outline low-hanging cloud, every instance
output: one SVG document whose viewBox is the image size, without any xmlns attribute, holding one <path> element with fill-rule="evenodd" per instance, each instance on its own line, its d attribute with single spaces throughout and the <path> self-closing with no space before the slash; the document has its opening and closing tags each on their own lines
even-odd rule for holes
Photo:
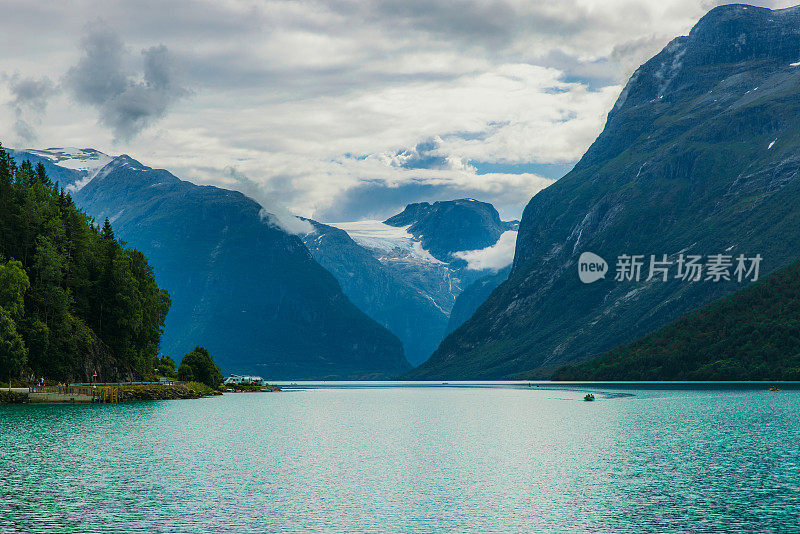
<svg viewBox="0 0 800 534">
<path fill-rule="evenodd" d="M 13 110 L 15 117 L 14 131 L 23 142 L 32 142 L 38 137 L 36 132 L 35 125 L 39 124 L 44 113 L 49 99 L 58 92 L 56 86 L 52 80 L 46 76 L 41 78 L 25 77 L 16 74 L 9 77 L 5 77 L 8 82 L 9 89 L 13 98 L 8 105 Z"/>
<path fill-rule="evenodd" d="M 314 228 L 311 223 L 292 214 L 286 207 L 279 203 L 265 191 L 264 187 L 232 167 L 226 167 L 225 173 L 233 182 L 232 187 L 259 203 L 261 207 L 261 217 L 291 234 L 306 234 L 314 232 Z"/>
<path fill-rule="evenodd" d="M 81 42 L 83 54 L 78 63 L 69 69 L 64 78 L 64 84 L 80 102 L 94 106 L 100 114 L 100 122 L 111 129 L 118 140 L 130 140 L 145 128 L 165 116 L 172 105 L 191 92 L 178 81 L 176 65 L 166 46 L 160 45 L 144 49 L 141 53 L 143 65 L 141 74 L 129 71 L 126 66 L 130 59 L 122 41 L 112 30 L 100 22 L 88 28 Z"/>
<path fill-rule="evenodd" d="M 469 251 L 455 252 L 453 256 L 465 260 L 468 264 L 467 268 L 471 270 L 490 270 L 496 272 L 511 264 L 514 257 L 517 235 L 518 231 L 506 231 L 500 237 L 496 244 L 483 249 Z"/>
</svg>

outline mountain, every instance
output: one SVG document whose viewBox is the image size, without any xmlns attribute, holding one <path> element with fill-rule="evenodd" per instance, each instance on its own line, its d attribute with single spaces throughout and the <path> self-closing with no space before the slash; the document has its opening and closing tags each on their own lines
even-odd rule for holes
<svg viewBox="0 0 800 534">
<path fill-rule="evenodd" d="M 686 36 L 678 37 L 633 73 L 607 118 L 605 128 L 572 171 L 534 197 L 525 208 L 519 229 L 515 257 L 508 280 L 498 287 L 472 318 L 448 336 L 427 362 L 406 376 L 410 378 L 458 378 L 545 377 L 564 364 L 585 360 L 652 331 L 683 314 L 743 287 L 735 280 L 689 282 L 676 278 L 618 282 L 609 276 L 587 285 L 579 281 L 577 262 L 582 252 L 592 252 L 609 261 L 612 272 L 622 255 L 664 255 L 675 265 L 681 254 L 708 257 L 716 254 L 762 256 L 762 275 L 791 262 L 800 250 L 800 149 L 800 98 L 800 9 L 773 10 L 730 4 L 709 11 Z"/>
<path fill-rule="evenodd" d="M 510 265 L 500 270 L 486 275 L 476 280 L 466 287 L 462 293 L 458 295 L 451 311 L 447 326 L 447 334 L 455 330 L 470 318 L 498 286 L 507 279 L 511 269 Z"/>
<path fill-rule="evenodd" d="M 113 158 L 95 149 L 89 148 L 75 148 L 67 147 L 61 148 L 14 150 L 9 151 L 11 156 L 17 161 L 29 160 L 34 166 L 40 163 L 44 166 L 50 179 L 65 188 L 67 192 L 73 192 L 78 190 L 96 175 L 101 168 L 111 162 Z"/>
<path fill-rule="evenodd" d="M 491 204 L 471 199 L 458 199 L 458 200 L 429 203 L 425 202 L 410 204 L 400 213 L 384 221 L 387 225 L 397 227 L 406 227 L 406 231 L 414 236 L 433 257 L 443 261 L 453 261 L 452 253 L 458 251 L 476 250 L 488 247 L 496 243 L 503 232 L 516 229 L 517 221 L 507 222 L 501 221 L 498 212 Z"/>
<path fill-rule="evenodd" d="M 315 260 L 335 277 L 345 294 L 359 309 L 400 338 L 409 361 L 416 365 L 427 359 L 445 335 L 450 311 L 462 289 L 476 279 L 493 272 L 482 267 L 472 269 L 469 262 L 456 256 L 460 251 L 486 248 L 496 244 L 500 235 L 517 227 L 517 221 L 503 222 L 492 205 L 470 199 L 411 205 L 390 220 L 395 226 L 373 220 L 328 225 L 307 219 L 314 229 L 311 233 L 299 236 Z M 123 237 L 134 243 L 141 244 L 138 225 L 157 211 L 154 206 L 165 195 L 173 195 L 171 186 L 182 182 L 167 172 L 147 168 L 132 160 L 116 160 L 94 149 L 51 148 L 42 150 L 14 151 L 15 157 L 43 164 L 62 186 L 76 194 L 76 200 L 98 219 L 108 216 Z M 195 327 L 186 318 L 195 313 L 193 299 L 179 299 L 167 321 L 168 327 L 164 345 L 165 350 L 184 349 Z M 105 168 L 113 159 L 115 167 L 132 170 L 139 176 L 147 175 L 155 190 L 145 190 L 142 182 L 131 180 L 105 181 L 110 169 Z M 169 257 L 174 248 L 164 252 L 154 250 L 160 278 L 165 275 L 163 265 L 173 272 L 176 268 Z M 175 220 L 195 217 L 191 210 L 178 209 L 172 216 Z M 184 290 L 187 295 L 200 295 L 192 280 Z M 158 229 L 152 229 L 152 249 L 159 249 Z M 91 187 L 81 192 L 102 169 L 103 173 Z M 440 260 L 424 247 L 424 243 L 435 248 Z M 181 288 L 180 280 L 170 280 L 168 285 Z M 226 366 L 226 354 L 214 354 Z M 107 184 L 97 194 L 98 185 Z M 231 202 L 230 210 L 234 210 L 236 202 Z"/>
<path fill-rule="evenodd" d="M 127 156 L 116 157 L 74 195 L 76 203 L 99 221 L 109 217 L 118 236 L 148 255 L 160 286 L 169 290 L 173 306 L 167 318 L 161 350 L 167 354 L 183 354 L 199 344 L 207 348 L 223 369 L 259 374 L 272 379 L 347 379 L 392 377 L 410 368 L 398 339 L 351 304 L 332 275 L 313 260 L 300 238 L 279 228 L 256 202 L 237 192 L 209 186 L 200 186 L 181 180 L 165 170 L 150 168 Z"/>
<path fill-rule="evenodd" d="M 429 357 L 444 336 L 444 330 L 447 323 L 447 315 L 433 299 L 397 277 L 371 252 L 354 241 L 344 230 L 317 222 L 309 220 L 315 231 L 302 236 L 306 246 L 316 260 L 336 277 L 343 291 L 358 308 L 398 337 L 402 342 L 406 356 L 412 365 L 417 365 Z"/>
<path fill-rule="evenodd" d="M 303 236 L 304 243 L 317 261 L 334 274 L 348 297 L 361 309 L 401 339 L 408 360 L 415 365 L 422 363 L 431 355 L 445 335 L 451 309 L 464 288 L 479 278 L 495 272 L 483 265 L 473 265 L 485 251 L 494 252 L 492 248 L 505 233 L 516 229 L 517 221 L 502 222 L 493 205 L 469 199 L 412 204 L 386 221 L 364 221 L 323 224 L 313 221 L 314 231 Z M 510 263 L 514 248 L 507 251 L 506 263 Z"/>
<path fill-rule="evenodd" d="M 584 363 L 559 369 L 553 376 L 554 380 L 626 381 L 635 380 L 800 380 L 800 260 L 733 294 L 685 315 L 643 338 Z"/>
</svg>

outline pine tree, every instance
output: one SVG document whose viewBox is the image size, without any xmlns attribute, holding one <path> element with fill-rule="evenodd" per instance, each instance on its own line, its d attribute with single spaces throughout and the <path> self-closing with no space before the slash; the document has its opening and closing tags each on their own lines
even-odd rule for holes
<svg viewBox="0 0 800 534">
<path fill-rule="evenodd" d="M 113 367 L 139 376 L 152 371 L 159 346 L 161 333 L 169 306 L 169 295 L 156 285 L 152 269 L 140 252 L 125 248 L 116 239 L 109 220 L 105 219 L 102 230 L 93 226 L 90 219 L 75 206 L 69 194 L 49 179 L 43 165 L 32 166 L 28 160 L 17 166 L 0 144 L 0 377 L 33 374 L 57 379 L 86 378 L 87 360 L 102 346 L 105 355 L 110 348 Z"/>
</svg>

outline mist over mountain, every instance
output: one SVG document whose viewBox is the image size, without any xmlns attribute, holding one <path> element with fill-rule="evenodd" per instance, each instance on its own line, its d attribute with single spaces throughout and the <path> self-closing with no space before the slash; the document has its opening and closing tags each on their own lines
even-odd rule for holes
<svg viewBox="0 0 800 534">
<path fill-rule="evenodd" d="M 665 255 L 674 263 L 680 254 L 763 255 L 762 275 L 790 262 L 800 248 L 800 180 L 800 98 L 800 9 L 773 10 L 730 4 L 713 9 L 687 35 L 675 39 L 633 74 L 608 117 L 604 130 L 569 174 L 532 198 L 523 214 L 511 273 L 471 318 L 444 340 L 430 360 L 407 376 L 415 378 L 498 378 L 512 376 L 545 377 L 561 364 L 585 360 L 655 329 L 682 314 L 743 287 L 735 281 L 689 283 L 678 279 L 618 283 L 611 275 L 592 284 L 582 284 L 577 277 L 577 258 L 588 250 L 614 263 L 622 254 Z"/>
</svg>

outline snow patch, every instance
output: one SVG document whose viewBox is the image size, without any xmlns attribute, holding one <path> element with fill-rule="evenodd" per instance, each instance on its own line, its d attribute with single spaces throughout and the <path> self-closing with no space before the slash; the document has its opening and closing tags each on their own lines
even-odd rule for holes
<svg viewBox="0 0 800 534">
<path fill-rule="evenodd" d="M 79 191 L 95 177 L 101 169 L 110 163 L 114 158 L 94 149 L 82 149 L 71 147 L 56 147 L 41 150 L 33 149 L 27 149 L 26 152 L 39 156 L 48 160 L 54 164 L 60 167 L 85 173 L 84 177 L 69 185 L 65 188 L 68 192 L 73 193 Z"/>
<path fill-rule="evenodd" d="M 63 148 L 50 148 L 42 150 L 29 149 L 25 151 L 40 156 L 49 160 L 58 166 L 74 170 L 85 171 L 93 175 L 103 167 L 112 161 L 112 157 L 93 149 L 82 149 L 71 147 L 65 147 Z"/>
<path fill-rule="evenodd" d="M 432 256 L 413 235 L 407 231 L 410 226 L 398 227 L 388 225 L 376 220 L 331 223 L 327 224 L 345 231 L 356 243 L 365 248 L 381 255 L 399 255 L 408 257 L 415 260 L 430 263 L 443 263 Z"/>
</svg>

